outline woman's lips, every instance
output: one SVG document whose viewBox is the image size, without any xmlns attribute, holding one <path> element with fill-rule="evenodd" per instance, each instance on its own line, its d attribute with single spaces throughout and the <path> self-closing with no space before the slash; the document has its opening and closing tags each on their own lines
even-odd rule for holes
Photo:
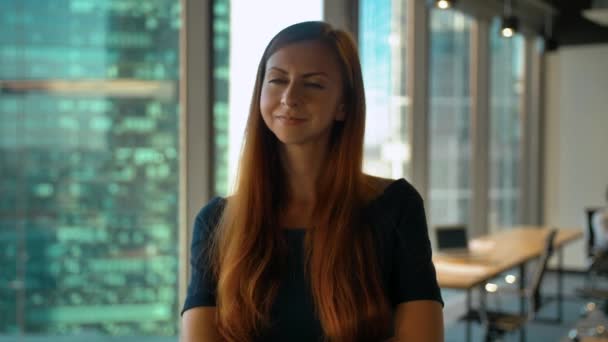
<svg viewBox="0 0 608 342">
<path fill-rule="evenodd" d="M 285 125 L 298 125 L 303 123 L 307 120 L 303 118 L 299 118 L 284 116 L 277 116 L 276 119 L 281 123 Z"/>
</svg>

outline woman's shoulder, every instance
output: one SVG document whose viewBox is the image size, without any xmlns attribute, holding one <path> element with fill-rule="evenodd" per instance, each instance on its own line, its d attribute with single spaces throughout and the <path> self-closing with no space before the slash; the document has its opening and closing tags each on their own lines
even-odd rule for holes
<svg viewBox="0 0 608 342">
<path fill-rule="evenodd" d="M 227 199 L 217 196 L 213 198 L 202 207 L 196 217 L 195 222 L 195 228 L 199 229 L 203 229 L 207 230 L 216 225 L 220 218 Z"/>
<path fill-rule="evenodd" d="M 396 205 L 400 205 L 405 204 L 402 202 L 410 199 L 417 200 L 422 198 L 413 185 L 403 178 L 396 179 L 383 178 L 374 176 L 366 175 L 366 189 L 368 189 L 368 195 L 370 205 L 381 203 L 383 208 L 391 207 L 391 204 Z"/>
<path fill-rule="evenodd" d="M 414 225 L 418 226 L 423 223 L 425 215 L 424 212 L 424 204 L 421 196 L 414 186 L 404 178 L 395 180 L 385 179 L 377 179 L 375 180 L 380 187 L 377 191 L 376 196 L 365 208 L 364 213 L 366 220 L 372 224 L 376 230 L 387 234 L 399 230 L 408 230 Z"/>
</svg>

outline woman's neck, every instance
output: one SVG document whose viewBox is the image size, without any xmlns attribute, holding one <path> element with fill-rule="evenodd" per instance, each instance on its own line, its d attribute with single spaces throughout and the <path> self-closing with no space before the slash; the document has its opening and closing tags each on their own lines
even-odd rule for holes
<svg viewBox="0 0 608 342">
<path fill-rule="evenodd" d="M 286 205 L 314 205 L 316 198 L 317 180 L 326 159 L 327 149 L 318 148 L 311 143 L 306 145 L 298 145 L 284 146 L 281 150 L 281 158 L 286 177 L 286 179 L 289 189 L 287 201 Z"/>
</svg>

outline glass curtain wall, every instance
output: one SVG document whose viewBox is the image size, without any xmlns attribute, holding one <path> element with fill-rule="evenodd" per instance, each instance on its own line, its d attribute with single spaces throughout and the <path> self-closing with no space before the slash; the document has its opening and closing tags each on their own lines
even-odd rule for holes
<svg viewBox="0 0 608 342">
<path fill-rule="evenodd" d="M 229 104 L 229 98 L 228 94 L 229 86 L 230 34 L 230 0 L 213 0 L 213 17 L 212 36 L 213 56 L 212 60 L 213 66 L 213 105 L 214 149 L 214 190 L 216 194 L 227 194 L 228 190 L 228 180 L 229 176 L 228 167 L 228 155 L 229 139 L 228 130 L 229 116 L 228 112 Z"/>
<path fill-rule="evenodd" d="M 470 90 L 470 29 L 472 20 L 464 14 L 455 11 L 432 9 L 430 15 L 430 130 L 429 134 L 430 152 L 430 208 L 429 221 L 433 224 L 445 224 L 468 223 L 471 194 L 470 172 L 471 148 L 470 131 L 471 127 L 470 112 L 471 105 Z"/>
<path fill-rule="evenodd" d="M 519 223 L 520 213 L 520 177 L 522 142 L 522 129 L 521 104 L 523 93 L 524 61 L 524 38 L 517 34 L 511 38 L 503 38 L 500 34 L 500 20 L 494 20 L 490 32 L 491 83 L 490 94 L 490 125 L 491 129 L 490 140 L 490 202 L 489 223 L 493 229 L 503 226 L 511 226 Z"/>
<path fill-rule="evenodd" d="M 410 154 L 407 111 L 409 102 L 406 96 L 406 58 L 407 36 L 406 26 L 407 14 L 407 0 L 361 0 L 359 4 L 359 44 L 367 103 L 367 113 L 365 143 L 364 168 L 368 174 L 395 179 L 409 176 Z"/>
<path fill-rule="evenodd" d="M 174 341 L 177 335 L 178 213 L 178 133 L 179 111 L 178 100 L 180 7 L 178 0 L 106 1 L 80 0 L 6 0 L 0 3 L 0 194 L 0 336 L 18 339 L 17 335 L 35 336 L 41 340 L 72 341 L 105 336 L 156 337 L 155 341 Z"/>
</svg>

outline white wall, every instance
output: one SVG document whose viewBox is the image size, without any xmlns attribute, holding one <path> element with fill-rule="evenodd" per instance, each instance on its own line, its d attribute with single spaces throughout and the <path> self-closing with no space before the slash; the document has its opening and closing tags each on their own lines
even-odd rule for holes
<svg viewBox="0 0 608 342">
<path fill-rule="evenodd" d="M 561 227 L 585 227 L 584 207 L 603 205 L 608 184 L 608 44 L 600 45 L 560 48 L 557 52 L 547 55 L 546 76 L 544 170 L 544 224 Z M 585 267 L 585 246 L 583 238 L 565 249 L 565 267 L 574 269 Z"/>
</svg>

